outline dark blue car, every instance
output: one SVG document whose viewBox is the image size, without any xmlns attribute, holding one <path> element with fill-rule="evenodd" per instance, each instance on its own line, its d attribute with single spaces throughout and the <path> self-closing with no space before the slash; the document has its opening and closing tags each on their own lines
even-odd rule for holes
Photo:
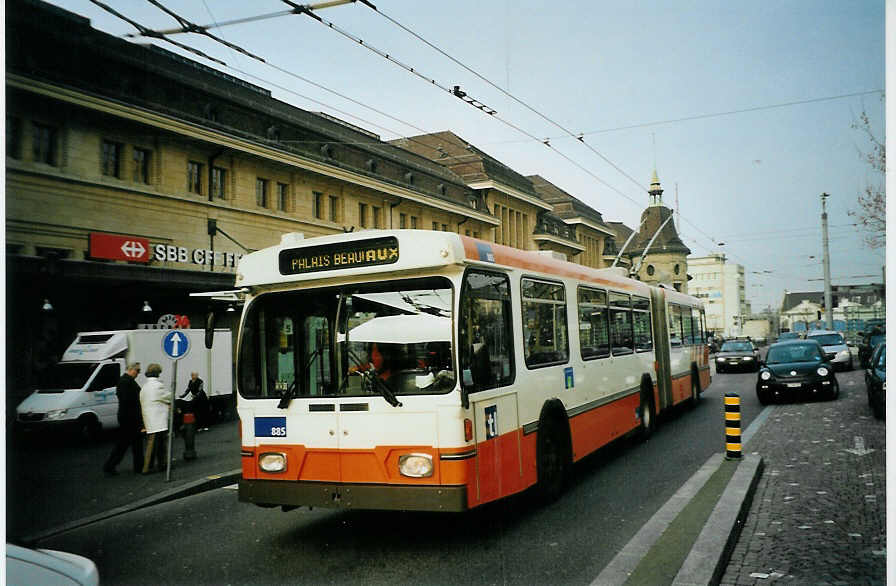
<svg viewBox="0 0 896 586">
<path fill-rule="evenodd" d="M 885 419 L 886 389 L 886 342 L 882 342 L 876 346 L 869 360 L 869 365 L 865 372 L 865 381 L 869 404 L 876 418 L 881 419 Z"/>
</svg>

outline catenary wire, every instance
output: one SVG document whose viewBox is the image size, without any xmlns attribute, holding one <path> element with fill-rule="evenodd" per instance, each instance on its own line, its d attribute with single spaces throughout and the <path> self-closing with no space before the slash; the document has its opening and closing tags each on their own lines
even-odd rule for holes
<svg viewBox="0 0 896 586">
<path fill-rule="evenodd" d="M 298 93 L 227 64 L 223 61 L 191 47 L 168 39 L 166 35 L 148 28 L 121 14 L 98 0 L 89 0 L 93 3 L 135 27 L 141 36 L 163 40 L 190 52 L 210 60 L 232 70 L 272 85 L 290 93 L 310 100 L 338 112 L 369 124 L 437 152 L 437 149 L 412 137 L 407 137 L 402 133 L 383 127 L 359 117 Z M 370 106 L 334 90 L 278 66 L 239 48 L 234 49 L 235 45 L 213 36 L 206 35 L 228 47 L 259 61 L 280 72 L 309 84 L 416 130 L 425 134 L 426 130 Z M 180 17 L 166 9 L 165 11 L 170 14 L 180 22 Z M 195 32 L 197 31 L 179 29 L 178 32 Z M 148 0 L 154 4 L 159 5 L 154 0 Z"/>
</svg>

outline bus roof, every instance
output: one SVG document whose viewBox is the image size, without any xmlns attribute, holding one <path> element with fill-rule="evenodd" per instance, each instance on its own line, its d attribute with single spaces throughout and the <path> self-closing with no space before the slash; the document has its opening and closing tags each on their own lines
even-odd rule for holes
<svg viewBox="0 0 896 586">
<path fill-rule="evenodd" d="M 575 279 L 646 296 L 654 288 L 640 281 L 629 278 L 617 269 L 595 269 L 563 260 L 535 251 L 527 251 L 449 232 L 421 230 L 367 230 L 358 232 L 340 234 L 304 239 L 301 234 L 283 234 L 280 244 L 246 255 L 240 259 L 235 286 L 249 287 L 351 277 L 431 269 L 453 265 L 475 265 L 513 268 L 538 276 L 550 276 Z M 663 292 L 668 300 L 689 305 L 703 305 L 698 299 L 667 288 Z"/>
</svg>

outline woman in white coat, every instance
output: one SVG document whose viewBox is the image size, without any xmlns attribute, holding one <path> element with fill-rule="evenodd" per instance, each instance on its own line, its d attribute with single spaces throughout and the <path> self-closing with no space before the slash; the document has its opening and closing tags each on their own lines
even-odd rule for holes
<svg viewBox="0 0 896 586">
<path fill-rule="evenodd" d="M 164 385 L 159 379 L 162 369 L 159 364 L 153 363 L 148 366 L 145 371 L 146 381 L 140 392 L 140 400 L 145 430 L 147 434 L 147 442 L 142 473 L 147 474 L 164 469 L 167 453 L 167 445 L 169 414 L 171 398 Z"/>
</svg>

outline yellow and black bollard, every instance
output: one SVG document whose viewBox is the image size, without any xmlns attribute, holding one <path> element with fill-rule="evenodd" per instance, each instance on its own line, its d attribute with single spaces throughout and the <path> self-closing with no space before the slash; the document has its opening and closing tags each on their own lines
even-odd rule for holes
<svg viewBox="0 0 896 586">
<path fill-rule="evenodd" d="M 725 410 L 726 459 L 742 459 L 741 429 L 740 398 L 737 393 L 729 393 L 724 396 Z"/>
</svg>

